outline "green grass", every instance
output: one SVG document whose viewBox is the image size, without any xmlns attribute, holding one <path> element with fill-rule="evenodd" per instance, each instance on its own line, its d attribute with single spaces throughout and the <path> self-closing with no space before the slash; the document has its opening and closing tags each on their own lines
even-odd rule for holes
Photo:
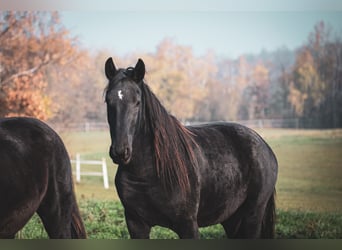
<svg viewBox="0 0 342 250">
<path fill-rule="evenodd" d="M 277 210 L 276 238 L 323 238 L 327 239 L 332 238 L 342 238 L 342 232 L 341 228 L 342 222 L 342 213 L 322 213 L 285 211 Z M 89 200 L 80 202 L 80 208 L 89 239 L 129 239 L 129 235 L 127 229 L 124 219 L 123 207 L 119 201 L 99 201 Z M 29 223 L 20 233 L 16 238 L 48 238 L 42 226 L 38 216 L 34 216 Z M 219 225 L 209 227 L 200 229 L 200 237 L 203 239 L 221 239 L 226 238 L 223 228 Z M 151 239 L 177 239 L 178 237 L 174 232 L 168 229 L 160 227 L 154 227 L 151 232 Z"/>
<path fill-rule="evenodd" d="M 342 213 L 326 212 L 312 212 L 290 211 L 278 211 L 277 215 L 276 234 L 277 238 L 281 238 L 320 239 L 322 238 L 327 239 L 342 238 Z"/>
<path fill-rule="evenodd" d="M 278 158 L 279 170 L 277 185 L 277 216 L 276 232 L 278 238 L 342 238 L 341 228 L 342 222 L 342 166 L 341 162 L 342 156 L 342 130 L 298 130 L 276 129 L 257 130 L 270 145 Z M 113 183 L 116 167 L 108 156 L 108 149 L 110 144 L 109 131 L 100 132 L 76 133 L 63 134 L 62 137 L 70 154 L 74 158 L 76 153 L 81 153 L 81 157 L 85 159 L 97 159 L 106 158 L 109 174 L 110 190 L 103 189 L 103 182 L 101 177 L 82 177 L 81 183 L 75 185 L 76 194 L 79 202 L 88 233 L 90 238 L 102 238 L 107 239 L 120 238 L 128 238 L 128 233 L 125 225 L 123 213 Z M 24 238 L 43 238 L 47 236 L 39 223 L 39 219 L 35 216 L 31 221 L 22 231 L 19 237 Z M 201 238 L 220 238 L 224 237 L 223 229 L 218 224 L 217 226 L 201 229 Z M 164 228 L 157 227 L 152 230 L 151 238 L 177 238 L 176 234 Z"/>
<path fill-rule="evenodd" d="M 323 211 L 342 212 L 342 166 L 341 162 L 342 144 L 342 137 L 340 133 L 338 137 L 331 137 L 327 131 L 322 131 L 312 135 L 296 135 L 282 136 L 278 138 L 269 139 L 268 141 L 277 156 L 279 163 L 279 171 L 277 185 L 277 203 L 279 208 L 287 210 L 318 211 Z"/>
</svg>

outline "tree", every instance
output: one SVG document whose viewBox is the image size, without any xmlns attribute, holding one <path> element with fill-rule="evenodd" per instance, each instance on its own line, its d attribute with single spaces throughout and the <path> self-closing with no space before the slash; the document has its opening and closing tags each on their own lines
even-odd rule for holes
<svg viewBox="0 0 342 250">
<path fill-rule="evenodd" d="M 227 120 L 225 121 L 242 119 L 245 110 L 242 110 L 243 94 L 250 78 L 249 68 L 250 66 L 245 57 L 242 56 L 235 60 L 224 59 L 218 62 L 217 66 L 218 70 L 217 74 L 209 81 L 207 86 L 208 90 L 208 96 L 206 100 L 209 103 L 205 104 L 208 108 L 205 120 Z"/>
<path fill-rule="evenodd" d="M 290 85 L 289 98 L 290 103 L 294 106 L 296 114 L 300 117 L 308 117 L 313 116 L 320 104 L 323 102 L 324 98 L 325 83 L 321 79 L 315 67 L 313 58 L 310 52 L 305 48 L 298 54 L 294 69 L 293 76 L 293 80 Z"/>
<path fill-rule="evenodd" d="M 252 81 L 249 87 L 250 87 L 251 91 L 251 97 L 250 110 L 249 114 L 251 119 L 255 119 L 266 118 L 269 96 L 269 72 L 267 68 L 261 63 L 258 63 L 253 69 L 252 77 Z"/>
<path fill-rule="evenodd" d="M 273 59 L 270 63 L 269 72 L 270 83 L 269 96 L 269 102 L 268 113 L 269 117 L 276 118 L 291 118 L 293 114 L 291 111 L 292 109 L 290 103 L 288 102 L 289 86 L 290 73 L 292 69 L 295 60 L 294 51 L 291 51 L 285 47 L 282 47 L 275 51 Z"/>
<path fill-rule="evenodd" d="M 76 40 L 68 36 L 68 31 L 59 23 L 59 17 L 57 12 L 0 12 L 0 56 L 1 60 L 0 71 L 0 116 L 33 116 L 45 120 L 53 116 L 53 104 L 46 92 L 48 85 L 46 68 L 53 65 L 65 66 L 77 56 L 77 52 L 75 44 Z"/>
<path fill-rule="evenodd" d="M 208 80 L 212 78 L 215 73 L 216 68 L 212 61 L 210 53 L 203 57 L 198 57 L 194 56 L 191 47 L 177 45 L 173 40 L 166 38 L 158 45 L 156 54 L 144 54 L 143 58 L 147 66 L 147 70 L 146 79 L 148 84 L 159 98 L 168 111 L 182 120 L 196 119 L 198 108 L 198 104 L 206 97 L 206 84 Z M 137 56 L 132 54 L 131 61 L 136 60 Z"/>
<path fill-rule="evenodd" d="M 315 117 L 323 127 L 337 127 L 342 125 L 342 121 L 340 118 L 342 115 L 342 111 L 336 107 L 341 107 L 342 98 L 341 65 L 342 58 L 341 41 L 341 37 L 331 38 L 332 30 L 330 26 L 321 21 L 316 24 L 313 31 L 309 35 L 308 44 L 307 46 L 313 57 L 314 63 L 321 81 L 324 82 L 324 99 L 321 103 Z"/>
<path fill-rule="evenodd" d="M 303 122 L 307 121 L 311 123 L 305 126 L 316 127 L 337 127 L 342 125 L 341 117 L 342 111 L 338 108 L 342 102 L 341 64 L 342 58 L 342 49 L 340 39 L 337 37 L 334 42 L 330 36 L 332 30 L 322 22 L 320 22 L 314 26 L 314 31 L 309 34 L 308 42 L 298 51 L 295 64 L 293 68 L 289 89 L 288 99 L 294 109 L 296 116 L 302 118 Z"/>
<path fill-rule="evenodd" d="M 266 118 L 269 102 L 269 71 L 267 67 L 261 62 L 256 63 L 254 66 L 250 65 L 246 62 L 244 67 L 246 68 L 245 73 L 241 74 L 242 70 L 238 77 L 243 83 L 244 88 L 242 89 L 241 94 L 242 98 L 241 99 L 239 112 L 242 119 L 255 119 Z M 247 67 L 249 69 L 246 71 Z"/>
</svg>

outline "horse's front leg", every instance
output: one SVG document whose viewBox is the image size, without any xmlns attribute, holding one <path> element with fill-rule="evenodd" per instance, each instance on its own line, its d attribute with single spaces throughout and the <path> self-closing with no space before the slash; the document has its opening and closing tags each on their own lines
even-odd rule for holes
<svg viewBox="0 0 342 250">
<path fill-rule="evenodd" d="M 137 218 L 129 213 L 125 211 L 125 217 L 128 230 L 131 238 L 134 239 L 149 239 L 150 231 L 151 231 L 151 227 L 140 219 L 141 218 Z"/>
<path fill-rule="evenodd" d="M 198 224 L 196 219 L 183 219 L 185 220 L 180 220 L 177 224 L 175 231 L 181 239 L 198 239 L 199 237 L 199 233 Z"/>
</svg>

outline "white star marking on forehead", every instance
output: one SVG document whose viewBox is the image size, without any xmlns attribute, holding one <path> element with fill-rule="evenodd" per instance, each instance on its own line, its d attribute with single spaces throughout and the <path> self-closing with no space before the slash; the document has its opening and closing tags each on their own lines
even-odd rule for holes
<svg viewBox="0 0 342 250">
<path fill-rule="evenodd" d="M 119 90 L 118 92 L 118 96 L 121 101 L 123 98 L 122 90 Z"/>
</svg>

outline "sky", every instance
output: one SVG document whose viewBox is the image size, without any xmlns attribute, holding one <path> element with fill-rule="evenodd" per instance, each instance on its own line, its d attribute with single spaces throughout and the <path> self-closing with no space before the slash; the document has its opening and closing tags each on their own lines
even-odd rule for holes
<svg viewBox="0 0 342 250">
<path fill-rule="evenodd" d="M 342 12 L 304 11 L 186 11 L 175 10 L 171 11 L 160 10 L 154 11 L 109 10 L 87 11 L 61 11 L 62 23 L 72 34 L 77 36 L 83 46 L 89 49 L 107 49 L 115 53 L 123 55 L 135 52 L 154 52 L 158 44 L 166 37 L 173 39 L 175 43 L 186 46 L 191 46 L 195 54 L 202 55 L 209 51 L 221 56 L 227 56 L 233 58 L 245 53 L 258 53 L 263 49 L 271 51 L 284 46 L 290 49 L 296 49 L 307 41 L 309 33 L 313 31 L 314 27 L 319 21 L 323 21 L 332 27 L 334 32 L 342 35 Z"/>
<path fill-rule="evenodd" d="M 131 0 L 127 1 L 119 0 L 98 0 L 94 1 L 84 0 L 33 0 L 29 1 L 15 0 L 1 0 L 0 9 L 31 10 L 56 10 L 60 12 L 63 24 L 70 32 L 72 36 L 77 36 L 82 46 L 91 50 L 105 49 L 120 55 L 143 52 L 154 52 L 158 44 L 165 38 L 172 38 L 176 44 L 192 47 L 195 54 L 202 55 L 209 51 L 213 52 L 218 55 L 233 58 L 246 53 L 259 53 L 262 49 L 272 51 L 284 46 L 290 49 L 296 49 L 307 41 L 309 33 L 313 30 L 315 24 L 322 20 L 333 28 L 334 32 L 342 35 L 342 0 L 206 0 Z"/>
</svg>

